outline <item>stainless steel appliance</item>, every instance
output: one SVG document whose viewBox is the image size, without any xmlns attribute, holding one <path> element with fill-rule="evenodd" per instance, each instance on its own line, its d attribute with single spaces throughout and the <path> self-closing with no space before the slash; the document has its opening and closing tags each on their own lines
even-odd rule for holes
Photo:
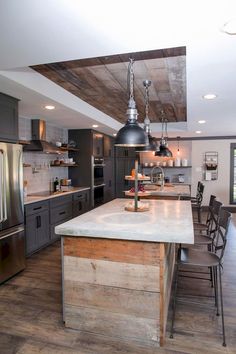
<svg viewBox="0 0 236 354">
<path fill-rule="evenodd" d="M 105 164 L 104 163 L 104 159 L 102 158 L 94 158 L 93 171 L 94 169 L 93 173 L 94 181 L 93 185 L 95 186 L 99 186 L 103 184 L 104 184 L 104 168 Z"/>
<path fill-rule="evenodd" d="M 24 217 L 23 194 L 23 175 L 22 152 L 22 146 L 17 144 L 0 143 L 0 284 L 25 268 L 25 254 L 24 231 Z"/>
</svg>

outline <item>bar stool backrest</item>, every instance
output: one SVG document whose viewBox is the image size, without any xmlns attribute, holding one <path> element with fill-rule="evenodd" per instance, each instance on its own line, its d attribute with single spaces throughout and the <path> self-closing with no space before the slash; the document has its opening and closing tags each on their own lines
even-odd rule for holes
<svg viewBox="0 0 236 354">
<path fill-rule="evenodd" d="M 220 257 L 220 263 L 222 260 L 224 255 L 225 247 L 227 242 L 227 238 L 229 227 L 231 220 L 232 216 L 230 212 L 229 212 L 223 208 L 222 207 L 219 214 L 218 225 L 215 240 L 214 239 L 215 245 L 215 252 L 216 254 L 219 250 L 221 252 L 217 255 Z"/>
<path fill-rule="evenodd" d="M 203 199 L 204 185 L 200 182 L 199 188 L 197 192 L 196 199 L 197 199 L 197 203 L 200 207 Z"/>
<path fill-rule="evenodd" d="M 207 218 L 206 221 L 206 225 L 209 226 L 211 219 L 211 209 L 213 205 L 213 201 L 217 198 L 216 197 L 215 195 L 211 195 L 210 198 L 208 208 Z"/>
<path fill-rule="evenodd" d="M 209 206 L 211 217 L 210 215 L 209 233 L 213 238 L 215 237 L 215 233 L 216 233 L 218 227 L 218 223 L 220 211 L 223 204 L 215 199 L 214 199 L 210 208 Z"/>
</svg>

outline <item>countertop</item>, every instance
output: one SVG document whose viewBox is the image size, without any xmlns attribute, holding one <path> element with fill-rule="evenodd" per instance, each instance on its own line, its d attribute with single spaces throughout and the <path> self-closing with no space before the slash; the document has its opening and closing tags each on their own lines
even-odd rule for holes
<svg viewBox="0 0 236 354">
<path fill-rule="evenodd" d="M 150 195 L 157 196 L 181 196 L 190 197 L 190 186 L 188 185 L 180 185 L 164 186 L 164 188 L 162 190 L 160 186 L 150 185 L 146 184 L 144 189 L 150 193 Z M 154 188 L 155 186 L 155 190 Z"/>
<path fill-rule="evenodd" d="M 55 229 L 56 234 L 67 236 L 79 236 L 101 238 L 117 239 L 156 242 L 184 243 L 193 244 L 194 240 L 191 201 L 165 200 L 147 200 L 150 206 L 150 210 L 145 212 L 129 212 L 124 210 L 124 206 L 131 200 L 123 199 L 116 199 L 95 209 L 58 226 Z"/>
<path fill-rule="evenodd" d="M 62 192 L 57 194 L 45 195 L 41 196 L 39 192 L 37 196 L 37 191 L 35 194 L 29 195 L 25 198 L 24 199 L 24 205 L 37 202 L 59 197 L 78 192 L 88 190 L 91 188 L 89 187 L 72 187 L 74 188 L 67 192 Z"/>
</svg>

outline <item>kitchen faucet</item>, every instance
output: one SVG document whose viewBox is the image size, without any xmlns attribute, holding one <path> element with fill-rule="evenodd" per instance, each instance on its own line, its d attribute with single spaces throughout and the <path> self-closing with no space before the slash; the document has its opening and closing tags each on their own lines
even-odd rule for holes
<svg viewBox="0 0 236 354">
<path fill-rule="evenodd" d="M 161 191 L 164 187 L 164 184 L 165 178 L 163 169 L 159 166 L 154 166 L 152 170 L 151 171 L 150 177 L 151 181 L 151 183 L 157 183 L 159 179 L 158 179 L 157 175 L 155 178 L 154 176 L 154 172 L 157 168 L 158 169 L 161 171 Z"/>
</svg>

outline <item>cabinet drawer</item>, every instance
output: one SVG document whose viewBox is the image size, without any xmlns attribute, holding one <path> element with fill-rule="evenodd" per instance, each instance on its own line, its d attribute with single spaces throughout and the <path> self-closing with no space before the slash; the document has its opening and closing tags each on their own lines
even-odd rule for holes
<svg viewBox="0 0 236 354">
<path fill-rule="evenodd" d="M 88 197 L 87 196 L 87 191 L 81 191 L 83 192 L 74 193 L 73 196 L 73 201 L 87 201 Z"/>
<path fill-rule="evenodd" d="M 72 217 L 72 203 L 69 203 L 62 205 L 55 208 L 51 208 L 50 211 L 50 223 L 53 224 L 57 223 L 61 221 L 61 222 Z"/>
<path fill-rule="evenodd" d="M 66 204 L 72 202 L 72 196 L 71 194 L 69 195 L 62 196 L 60 197 L 52 198 L 50 201 L 50 207 L 52 208 L 60 206 L 64 204 Z"/>
<path fill-rule="evenodd" d="M 33 215 L 49 209 L 49 201 L 40 201 L 42 202 L 38 202 L 30 204 L 25 206 L 25 214 L 26 216 L 31 215 Z"/>
</svg>

